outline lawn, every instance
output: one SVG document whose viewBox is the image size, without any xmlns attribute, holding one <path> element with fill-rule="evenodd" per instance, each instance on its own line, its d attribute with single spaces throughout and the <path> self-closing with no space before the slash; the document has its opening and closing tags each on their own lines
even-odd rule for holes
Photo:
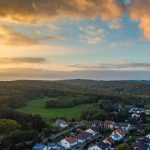
<svg viewBox="0 0 150 150">
<path fill-rule="evenodd" d="M 68 108 L 58 108 L 50 109 L 52 108 L 46 109 L 44 106 L 46 101 L 50 100 L 50 98 L 42 98 L 44 99 L 40 99 L 29 101 L 27 105 L 28 106 L 22 107 L 24 108 L 17 109 L 18 111 L 30 114 L 38 114 L 40 115 L 47 120 L 49 120 L 50 118 L 63 117 L 67 117 L 65 118 L 70 119 L 74 118 L 78 119 L 80 116 L 81 111 L 87 108 L 90 104 L 86 104 L 80 105 L 74 107 Z"/>
<path fill-rule="evenodd" d="M 148 104 L 144 106 L 146 107 L 144 108 L 150 108 L 150 104 Z"/>
</svg>

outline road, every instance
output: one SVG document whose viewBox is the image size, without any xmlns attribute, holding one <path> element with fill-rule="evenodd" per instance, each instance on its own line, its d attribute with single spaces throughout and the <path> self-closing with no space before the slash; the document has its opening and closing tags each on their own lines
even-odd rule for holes
<svg viewBox="0 0 150 150">
<path fill-rule="evenodd" d="M 70 132 L 75 129 L 81 126 L 81 124 L 78 124 L 74 126 L 75 127 L 69 128 L 67 129 L 54 135 L 52 135 L 44 139 L 43 142 L 44 143 L 48 142 L 49 140 L 53 140 L 69 132 Z"/>
</svg>

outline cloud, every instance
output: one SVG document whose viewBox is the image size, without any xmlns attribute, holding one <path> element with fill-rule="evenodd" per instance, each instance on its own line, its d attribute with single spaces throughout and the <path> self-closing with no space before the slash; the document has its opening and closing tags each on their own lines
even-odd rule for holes
<svg viewBox="0 0 150 150">
<path fill-rule="evenodd" d="M 34 45 L 39 43 L 40 42 L 36 39 L 23 34 L 15 31 L 10 28 L 10 27 L 5 25 L 1 25 L 0 28 L 0 42 L 1 44 L 12 45 L 16 45 L 17 42 L 17 45 Z"/>
<path fill-rule="evenodd" d="M 149 39 L 150 41 L 150 1 L 148 0 L 133 0 L 129 7 L 129 9 L 132 21 L 133 20 L 139 20 L 140 22 L 140 23 L 139 27 L 144 30 L 144 34 L 145 38 Z"/>
<path fill-rule="evenodd" d="M 74 17 L 72 16 L 79 18 L 77 19 L 84 18 L 92 18 L 98 16 L 105 20 L 120 17 L 124 11 L 125 8 L 123 4 L 123 0 L 72 0 L 12 0 L 14 1 L 6 0 L 1 0 L 0 3 L 0 18 L 2 19 L 20 22 L 30 23 L 34 23 L 40 20 L 47 20 L 54 19 L 60 17 L 66 17 L 66 16 L 72 19 Z"/>
<path fill-rule="evenodd" d="M 16 64 L 20 63 L 18 64 L 23 63 L 43 63 L 47 61 L 45 58 L 33 57 L 15 57 L 13 58 L 0 58 L 0 64 L 7 64 L 18 63 Z"/>
<path fill-rule="evenodd" d="M 104 38 L 105 34 L 104 36 L 104 30 L 101 28 L 97 28 L 94 26 L 93 26 L 87 25 L 89 26 L 80 27 L 80 31 L 84 33 L 80 35 L 81 40 L 87 43 L 92 45 L 96 45 L 102 42 Z"/>
<path fill-rule="evenodd" d="M 92 65 L 90 64 L 84 64 L 86 65 L 82 64 L 75 64 L 69 65 L 67 66 L 72 67 L 77 69 L 88 70 L 86 69 L 90 70 L 88 69 L 93 70 L 101 70 L 106 69 L 111 70 L 115 70 L 122 69 L 120 70 L 132 69 L 136 69 L 145 70 L 143 69 L 148 70 L 150 70 L 150 63 L 141 63 L 127 62 L 123 63 L 125 62 L 121 62 L 119 63 L 109 64 L 105 63 Z"/>
<path fill-rule="evenodd" d="M 123 28 L 123 25 L 120 20 L 113 20 L 109 22 L 109 28 L 111 29 L 118 30 Z"/>
<path fill-rule="evenodd" d="M 43 21 L 49 21 L 58 19 L 63 18 L 68 18 L 73 20 L 88 19 L 92 19 L 98 17 L 99 17 L 104 20 L 110 20 L 117 19 L 123 16 L 123 14 L 127 13 L 131 16 L 132 20 L 140 20 L 140 24 L 139 27 L 144 30 L 144 36 L 148 39 L 150 39 L 150 10 L 149 12 L 150 5 L 150 1 L 148 0 L 12 0 L 14 1 L 6 0 L 0 0 L 0 19 L 6 21 L 18 22 L 25 23 L 37 23 Z M 110 25 L 111 30 L 112 29 L 117 29 L 122 27 L 117 23 L 113 21 L 111 25 Z M 28 42 L 28 38 L 27 40 L 24 36 L 24 41 Z M 95 40 L 98 41 L 98 39 Z M 34 39 L 33 41 L 35 43 Z M 95 43 L 97 42 L 92 42 Z"/>
<path fill-rule="evenodd" d="M 64 37 L 60 35 L 56 34 L 48 35 L 41 35 L 41 33 L 37 31 L 34 33 L 29 35 L 29 34 L 22 33 L 14 30 L 10 27 L 6 25 L 0 25 L 0 42 L 1 44 L 18 46 L 31 45 L 35 45 L 42 44 L 43 41 L 54 40 L 59 40 L 64 39 Z"/>
<path fill-rule="evenodd" d="M 38 79 L 45 80 L 49 80 L 68 79 L 87 79 L 106 80 L 133 80 L 137 79 L 137 78 L 146 80 L 150 80 L 150 71 L 142 71 L 136 70 L 138 71 L 130 70 L 124 70 L 126 71 L 118 70 L 93 70 L 75 71 L 69 71 L 71 72 L 63 71 L 52 71 L 39 69 L 25 68 L 7 68 L 3 69 L 0 69 L 0 75 L 1 73 L 0 80 L 14 80 L 25 79 L 40 80 Z"/>
</svg>

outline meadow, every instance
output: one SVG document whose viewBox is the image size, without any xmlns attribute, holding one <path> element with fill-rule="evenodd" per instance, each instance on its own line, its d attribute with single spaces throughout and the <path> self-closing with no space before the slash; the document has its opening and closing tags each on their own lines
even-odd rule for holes
<svg viewBox="0 0 150 150">
<path fill-rule="evenodd" d="M 49 98 L 43 98 L 41 99 L 33 100 L 28 102 L 26 106 L 21 108 L 17 109 L 18 111 L 23 112 L 29 114 L 34 114 L 32 115 L 38 114 L 43 118 L 47 120 L 49 120 L 53 118 L 60 117 L 66 117 L 66 119 L 71 119 L 73 118 L 78 119 L 80 118 L 80 114 L 82 110 L 86 109 L 91 104 L 85 104 L 79 105 L 69 108 L 45 108 L 45 102 L 51 99 Z"/>
</svg>

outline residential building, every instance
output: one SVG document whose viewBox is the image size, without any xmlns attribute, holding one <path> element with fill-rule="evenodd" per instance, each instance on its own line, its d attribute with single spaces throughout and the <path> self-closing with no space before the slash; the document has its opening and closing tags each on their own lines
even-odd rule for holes
<svg viewBox="0 0 150 150">
<path fill-rule="evenodd" d="M 104 123 L 104 128 L 110 129 L 114 129 L 115 125 L 115 122 L 114 121 L 106 120 Z"/>
<path fill-rule="evenodd" d="M 63 139 L 60 141 L 62 147 L 66 148 L 64 149 L 69 149 L 74 146 L 77 145 L 77 139 L 75 138 L 69 137 L 67 137 Z"/>
<path fill-rule="evenodd" d="M 116 129 L 118 130 L 113 131 L 111 135 L 109 136 L 115 141 L 119 141 L 123 139 L 126 133 L 125 131 L 121 129 Z"/>
<path fill-rule="evenodd" d="M 146 115 L 150 115 L 150 109 L 145 109 L 144 111 Z"/>
<path fill-rule="evenodd" d="M 58 120 L 60 119 L 56 120 L 55 124 L 60 127 L 63 128 L 67 128 L 68 127 L 68 123 L 66 121 L 62 120 Z"/>
<path fill-rule="evenodd" d="M 98 127 L 102 126 L 102 121 L 98 120 L 94 120 L 91 122 L 91 126 L 94 127 Z"/>
<path fill-rule="evenodd" d="M 108 143 L 100 142 L 97 144 L 91 144 L 88 148 L 88 150 L 107 150 L 111 147 Z"/>
<path fill-rule="evenodd" d="M 94 136 L 98 134 L 98 132 L 97 132 L 92 129 L 87 129 L 85 132 L 93 134 L 91 135 Z"/>
<path fill-rule="evenodd" d="M 87 132 L 82 132 L 77 135 L 77 139 L 79 143 L 82 143 L 88 140 L 91 140 L 92 138 L 92 134 Z"/>
<path fill-rule="evenodd" d="M 121 122 L 123 123 L 119 123 L 115 124 L 115 128 L 118 129 L 120 128 L 121 129 L 127 132 L 130 128 L 131 125 L 129 123 Z"/>
<path fill-rule="evenodd" d="M 47 150 L 47 146 L 43 144 L 35 144 L 32 149 L 33 150 Z"/>
</svg>

